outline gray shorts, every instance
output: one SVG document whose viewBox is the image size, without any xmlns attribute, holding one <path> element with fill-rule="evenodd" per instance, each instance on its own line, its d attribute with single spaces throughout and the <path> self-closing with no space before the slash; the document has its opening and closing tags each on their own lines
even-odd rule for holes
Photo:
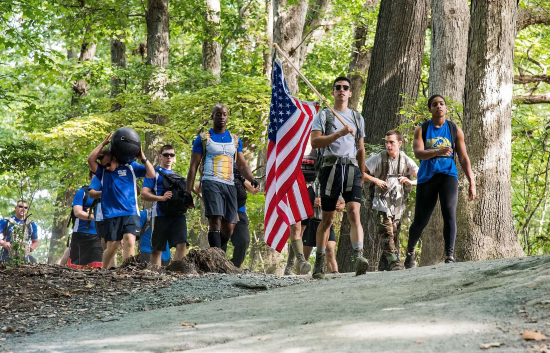
<svg viewBox="0 0 550 353">
<path fill-rule="evenodd" d="M 211 216 L 222 216 L 222 221 L 237 224 L 237 212 L 238 208 L 237 203 L 237 194 L 235 186 L 209 180 L 204 180 L 202 183 L 202 189 L 203 201 L 205 209 L 205 215 L 207 218 Z"/>
</svg>

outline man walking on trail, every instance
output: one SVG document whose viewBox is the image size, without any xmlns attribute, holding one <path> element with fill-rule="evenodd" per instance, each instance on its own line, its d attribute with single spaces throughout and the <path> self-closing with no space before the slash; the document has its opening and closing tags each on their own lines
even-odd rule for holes
<svg viewBox="0 0 550 353">
<path fill-rule="evenodd" d="M 378 211 L 378 232 L 381 236 L 383 249 L 378 268 L 379 271 L 402 270 L 398 260 L 399 251 L 396 247 L 396 238 L 399 234 L 400 219 L 404 210 L 404 201 L 408 193 L 405 187 L 416 185 L 416 181 L 411 181 L 408 176 L 416 176 L 418 168 L 413 160 L 400 150 L 402 143 L 402 136 L 400 132 L 395 130 L 391 130 L 386 133 L 385 140 L 385 150 L 370 156 L 366 161 L 366 171 L 365 180 L 373 184 L 373 195 L 369 195 L 372 199 L 372 209 Z"/>
<path fill-rule="evenodd" d="M 91 171 L 95 173 L 101 180 L 101 194 L 96 189 L 92 188 L 89 195 L 95 199 L 101 197 L 101 208 L 103 215 L 103 227 L 106 245 L 103 255 L 103 268 L 108 269 L 114 266 L 114 259 L 122 240 L 124 239 L 123 260 L 135 254 L 135 241 L 140 232 L 140 215 L 137 202 L 138 195 L 136 182 L 139 177 L 155 178 L 155 169 L 145 156 L 141 148 L 139 154 L 140 164 L 134 161 L 122 165 L 107 149 L 101 149 L 109 143 L 110 134 L 101 144 L 92 151 L 88 158 L 88 163 Z"/>
<path fill-rule="evenodd" d="M 476 197 L 476 186 L 465 144 L 463 131 L 452 122 L 446 119 L 447 108 L 445 100 L 441 95 L 432 95 L 428 101 L 428 108 L 432 116 L 430 120 L 415 129 L 413 146 L 415 155 L 421 162 L 418 174 L 416 199 L 414 220 L 409 229 L 409 237 L 405 265 L 406 269 L 415 267 L 415 248 L 439 198 L 444 224 L 443 232 L 445 244 L 445 263 L 454 263 L 454 246 L 456 235 L 456 209 L 458 197 L 458 173 L 455 161 L 455 154 L 458 154 L 458 159 L 469 182 L 469 199 L 473 201 Z"/>
<path fill-rule="evenodd" d="M 368 269 L 368 262 L 363 256 L 363 230 L 360 221 L 360 211 L 363 177 L 365 166 L 365 151 L 363 143 L 364 135 L 364 119 L 359 113 L 348 108 L 348 101 L 352 94 L 349 79 L 345 77 L 339 77 L 334 80 L 332 94 L 334 98 L 334 109 L 343 120 L 345 124 L 335 117 L 333 112 L 327 108 L 320 111 L 314 118 L 311 136 L 311 144 L 313 148 L 320 149 L 323 156 L 322 163 L 319 175 L 321 198 L 322 219 L 317 231 L 317 242 L 316 259 L 313 273 L 313 277 L 317 279 L 324 278 L 325 253 L 330 227 L 334 220 L 336 205 L 341 193 L 346 203 L 346 209 L 351 228 L 350 237 L 353 248 L 352 258 L 355 265 L 357 275 L 365 274 Z"/>
<path fill-rule="evenodd" d="M 227 243 L 233 232 L 234 227 L 237 222 L 237 196 L 234 184 L 234 163 L 236 163 L 244 178 L 249 181 L 254 188 L 258 187 L 258 183 L 253 176 L 242 152 L 242 142 L 237 136 L 229 132 L 226 128 L 228 120 L 228 111 L 226 106 L 221 103 L 213 107 L 211 117 L 213 121 L 213 127 L 208 132 L 202 133 L 194 140 L 189 171 L 187 178 L 187 193 L 191 194 L 194 185 L 197 169 L 201 164 L 201 188 L 205 211 L 205 215 L 208 219 L 209 225 L 208 240 L 211 247 L 221 248 Z"/>
<path fill-rule="evenodd" d="M 0 242 L 0 246 L 2 249 L 0 256 L 0 261 L 10 261 L 10 256 L 9 254 L 13 247 L 13 242 L 12 237 L 15 227 L 24 227 L 24 237 L 32 242 L 25 252 L 25 258 L 28 262 L 29 260 L 30 253 L 34 251 L 38 246 L 39 244 L 37 228 L 36 224 L 27 220 L 27 216 L 29 207 L 27 202 L 23 200 L 19 200 L 16 204 L 15 209 L 15 214 L 9 218 L 0 220 L 0 235 L 2 239 Z"/>
<path fill-rule="evenodd" d="M 161 266 L 161 257 L 162 253 L 166 248 L 167 240 L 170 248 L 175 247 L 176 249 L 174 260 L 179 262 L 186 255 L 187 243 L 187 226 L 185 214 L 177 215 L 168 215 L 161 210 L 159 203 L 170 199 L 174 196 L 171 191 L 165 191 L 163 184 L 163 175 L 174 174 L 172 167 L 176 160 L 176 156 L 174 147 L 170 145 L 165 145 L 160 148 L 159 154 L 160 166 L 158 167 L 154 178 L 146 178 L 143 185 L 141 198 L 145 201 L 153 201 L 151 229 L 152 228 L 151 246 L 152 252 L 150 262 L 157 266 Z"/>
<path fill-rule="evenodd" d="M 100 238 L 96 230 L 94 214 L 91 212 L 90 208 L 95 206 L 94 201 L 89 194 L 89 186 L 84 186 L 74 196 L 72 205 L 73 207 L 72 213 L 73 231 L 71 236 L 70 253 L 67 265 L 74 268 L 93 267 L 102 267 L 102 262 L 103 250 Z M 89 175 L 89 183 L 93 180 L 94 175 L 90 170 Z"/>
</svg>

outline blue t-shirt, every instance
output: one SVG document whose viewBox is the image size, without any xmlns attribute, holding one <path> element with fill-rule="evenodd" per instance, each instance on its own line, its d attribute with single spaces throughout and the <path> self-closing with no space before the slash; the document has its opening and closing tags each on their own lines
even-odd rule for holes
<svg viewBox="0 0 550 353">
<path fill-rule="evenodd" d="M 159 196 L 163 195 L 164 191 L 163 182 L 163 178 L 157 170 L 156 172 L 155 178 L 145 178 L 143 185 L 143 187 L 146 187 L 152 190 L 155 195 Z M 153 217 L 166 216 L 160 209 L 156 200 L 153 204 L 152 213 L 153 211 Z M 161 169 L 162 173 L 168 174 L 175 173 L 171 170 L 165 169 L 159 166 L 157 169 Z"/>
<path fill-rule="evenodd" d="M 0 219 L 0 235 L 3 241 L 11 242 L 11 233 L 14 225 L 9 222 L 8 223 L 8 219 Z M 37 227 L 35 223 L 31 221 L 28 237 L 29 240 L 34 240 L 38 239 Z M 24 224 L 24 220 L 19 220 L 13 214 L 9 219 L 14 222 L 18 224 Z M 2 253 L 0 257 L 0 260 L 4 260 L 8 255 L 8 251 L 2 247 Z M 8 227 L 7 236 L 4 237 L 3 233 L 6 227 Z"/>
<path fill-rule="evenodd" d="M 454 151 L 450 158 L 435 157 L 428 160 L 422 160 L 417 175 L 417 183 L 421 184 L 426 182 L 432 178 L 434 174 L 446 174 L 454 177 L 458 179 L 458 171 L 454 159 Z M 447 121 L 439 128 L 435 127 L 431 119 L 428 123 L 428 127 L 426 136 L 425 149 L 435 149 L 443 147 L 452 147 L 452 135 Z"/>
<path fill-rule="evenodd" d="M 74 223 L 73 232 L 79 232 L 83 233 L 96 235 L 97 233 L 95 227 L 95 223 L 93 220 L 89 221 L 90 220 L 84 220 L 76 217 Z M 88 209 L 92 206 L 94 200 L 88 196 L 87 200 L 85 205 L 83 205 L 85 194 L 85 187 L 83 187 L 74 195 L 72 206 L 82 206 L 84 211 L 88 213 Z"/>
<path fill-rule="evenodd" d="M 99 222 L 103 221 L 103 215 L 101 206 L 101 202 L 97 202 L 99 203 L 96 203 L 95 212 L 95 222 Z M 94 176 L 90 185 L 89 188 L 97 191 L 101 191 L 101 180 L 96 176 Z"/>
<path fill-rule="evenodd" d="M 237 150 L 235 152 L 235 146 L 230 133 L 227 129 L 224 133 L 219 134 L 210 129 L 209 132 L 210 136 L 210 140 L 207 144 L 207 151 L 203 151 L 202 142 L 200 135 L 194 140 L 192 152 L 202 154 L 206 153 L 204 161 L 204 167 L 203 180 L 210 180 L 232 185 L 233 185 L 233 170 L 234 162 L 236 159 L 236 153 L 242 152 L 242 142 L 239 137 Z"/>
<path fill-rule="evenodd" d="M 152 253 L 151 242 L 151 225 L 147 230 L 142 236 L 140 240 L 140 251 L 146 253 Z M 147 220 L 148 213 L 146 209 L 140 212 L 140 227 L 143 228 Z M 169 243 L 167 242 L 166 249 L 162 253 L 161 257 L 162 261 L 167 261 L 170 259 L 171 253 L 170 255 Z M 148 220 L 151 221 L 151 219 Z"/>
<path fill-rule="evenodd" d="M 146 167 L 134 161 L 129 164 L 121 165 L 112 172 L 104 170 L 101 176 L 96 172 L 96 176 L 101 178 L 101 189 L 102 193 L 101 202 L 101 208 L 104 220 L 124 216 L 130 216 L 135 215 L 139 216 L 139 210 L 137 200 L 138 198 L 136 180 L 140 177 L 145 177 L 146 173 Z"/>
</svg>

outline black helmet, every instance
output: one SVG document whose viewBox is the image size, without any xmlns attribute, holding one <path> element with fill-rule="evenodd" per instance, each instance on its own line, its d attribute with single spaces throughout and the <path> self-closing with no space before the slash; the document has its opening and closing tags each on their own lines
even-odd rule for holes
<svg viewBox="0 0 550 353">
<path fill-rule="evenodd" d="M 110 144 L 110 151 L 117 159 L 122 164 L 131 162 L 137 156 L 140 151 L 141 147 L 141 142 L 140 138 L 138 134 L 134 129 L 127 127 L 122 127 L 117 130 L 113 135 Z"/>
</svg>

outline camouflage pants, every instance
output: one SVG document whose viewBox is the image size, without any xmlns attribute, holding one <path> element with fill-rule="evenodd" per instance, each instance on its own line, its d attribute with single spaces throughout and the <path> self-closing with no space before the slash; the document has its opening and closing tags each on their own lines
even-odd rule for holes
<svg viewBox="0 0 550 353">
<path fill-rule="evenodd" d="M 390 270 L 399 263 L 398 255 L 398 250 L 396 246 L 396 238 L 399 233 L 399 220 L 394 220 L 394 217 L 390 217 L 384 212 L 378 212 L 378 234 L 380 235 L 382 248 L 382 255 L 379 263 L 378 270 L 381 271 Z"/>
</svg>

